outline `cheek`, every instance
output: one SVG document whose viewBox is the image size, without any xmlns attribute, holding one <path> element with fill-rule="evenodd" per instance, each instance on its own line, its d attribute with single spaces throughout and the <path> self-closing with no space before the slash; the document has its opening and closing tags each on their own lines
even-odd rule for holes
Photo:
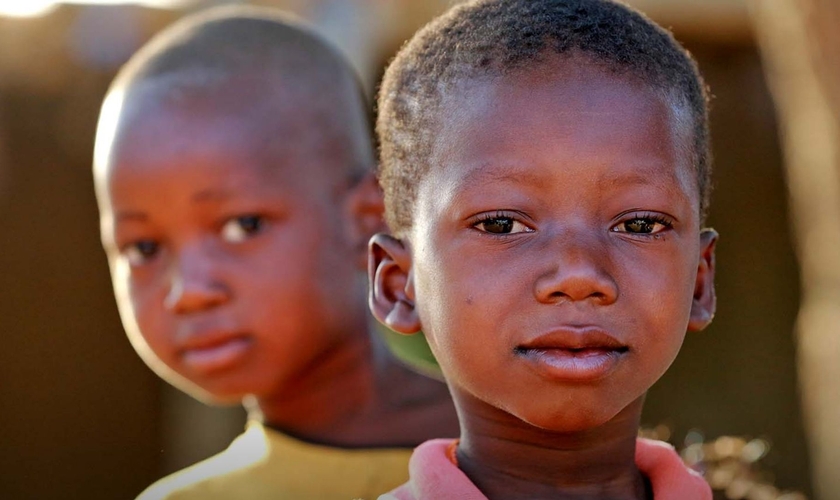
<svg viewBox="0 0 840 500">
<path fill-rule="evenodd" d="M 449 344 L 452 340 L 449 331 L 458 331 L 468 326 L 471 309 L 471 303 L 475 303 L 472 294 L 471 282 L 475 279 L 471 272 L 455 258 L 449 258 L 437 249 L 428 247 L 413 260 L 413 269 L 415 296 L 415 303 L 420 317 L 423 330 L 432 336 L 432 341 L 446 348 L 443 344 Z"/>
<path fill-rule="evenodd" d="M 135 346 L 140 342 L 145 343 L 154 353 L 158 357 L 165 362 L 169 363 L 170 353 L 172 349 L 172 333 L 166 318 L 166 313 L 163 309 L 162 299 L 156 301 L 154 291 L 132 285 L 131 289 L 129 305 L 120 307 L 121 316 L 123 316 L 123 322 L 130 339 Z"/>
<path fill-rule="evenodd" d="M 137 333 L 138 327 L 144 323 L 149 315 L 147 311 L 149 302 L 145 297 L 148 287 L 139 282 L 135 279 L 126 263 L 119 261 L 111 261 L 111 268 L 112 282 L 116 301 L 122 321 L 127 332 L 130 336 Z"/>
<path fill-rule="evenodd" d="M 623 254 L 614 258 L 614 262 L 621 262 L 618 279 L 621 294 L 634 302 L 633 307 L 638 308 L 639 313 L 666 321 L 670 319 L 685 317 L 687 325 L 687 312 L 690 307 L 693 293 L 696 271 L 696 258 L 692 258 L 690 250 L 683 247 L 680 241 L 673 241 L 666 245 L 661 245 L 654 251 L 648 248 L 623 249 Z"/>
<path fill-rule="evenodd" d="M 511 305 L 517 301 L 512 295 L 518 287 L 511 276 L 506 275 L 505 270 L 486 266 L 481 261 L 481 257 L 466 259 L 458 257 L 469 253 L 454 250 L 444 253 L 427 247 L 424 252 L 418 254 L 413 263 L 414 267 L 416 303 L 421 322 L 421 327 L 426 334 L 432 350 L 448 378 L 466 383 L 466 379 L 493 377 L 492 367 L 501 362 L 498 357 L 507 351 L 506 341 L 501 332 L 507 331 L 503 325 L 511 311 Z"/>
<path fill-rule="evenodd" d="M 230 271 L 230 281 L 234 299 L 234 306 L 239 315 L 251 322 L 262 323 L 284 330 L 295 328 L 302 322 L 301 318 L 314 299 L 314 294 L 311 275 L 307 280 L 307 272 L 312 266 L 305 260 L 312 257 L 307 255 L 300 256 L 290 251 L 278 250 L 276 247 L 258 257 L 240 261 L 237 266 Z"/>
<path fill-rule="evenodd" d="M 317 238 L 302 228 L 297 237 L 291 236 L 295 229 L 290 227 L 288 232 L 277 235 L 271 245 L 266 245 L 257 258 L 257 262 L 251 260 L 230 275 L 235 282 L 241 305 L 248 308 L 253 320 L 263 323 L 265 328 L 285 332 L 306 331 L 318 324 L 335 324 L 337 312 L 346 309 L 356 285 L 351 267 L 352 257 L 345 254 L 341 248 L 337 248 L 326 238 Z M 364 303 L 358 307 L 363 310 Z"/>
<path fill-rule="evenodd" d="M 636 341 L 639 348 L 656 357 L 658 361 L 651 360 L 648 365 L 661 376 L 676 356 L 682 344 L 686 332 L 694 287 L 694 269 L 681 252 L 674 252 L 668 255 L 662 255 L 651 265 L 649 260 L 646 264 L 632 265 L 625 267 L 621 280 L 624 300 L 628 301 L 628 322 L 636 324 L 633 330 L 637 332 L 638 337 Z"/>
<path fill-rule="evenodd" d="M 138 323 L 143 324 L 151 322 L 159 322 L 164 313 L 163 308 L 164 293 L 162 288 L 158 282 L 159 280 L 148 272 L 140 272 L 126 278 L 125 299 L 120 301 L 126 304 L 125 308 L 130 310 L 135 316 Z"/>
<path fill-rule="evenodd" d="M 130 342 L 147 363 L 154 363 L 156 358 L 171 365 L 173 356 L 170 326 L 166 320 L 166 312 L 163 308 L 163 289 L 159 284 L 153 268 L 132 273 L 127 263 L 117 261 L 111 263 L 112 277 L 116 300 L 123 325 Z"/>
</svg>

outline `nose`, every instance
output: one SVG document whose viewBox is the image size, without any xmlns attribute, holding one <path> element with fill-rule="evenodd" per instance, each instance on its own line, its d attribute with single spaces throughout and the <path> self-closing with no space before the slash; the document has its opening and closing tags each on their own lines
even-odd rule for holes
<svg viewBox="0 0 840 500">
<path fill-rule="evenodd" d="M 539 275 L 534 285 L 534 294 L 539 302 L 550 304 L 566 302 L 590 301 L 599 305 L 610 305 L 618 299 L 618 285 L 609 270 L 610 264 L 605 242 L 597 240 L 597 236 L 588 237 L 580 232 L 565 231 L 553 236 L 546 249 L 550 257 L 546 270 Z"/>
<path fill-rule="evenodd" d="M 168 292 L 164 300 L 164 304 L 167 310 L 177 314 L 186 314 L 212 308 L 227 302 L 230 297 L 229 290 L 219 277 L 218 263 L 214 261 L 213 256 L 199 245 L 182 249 L 173 261 L 170 271 L 170 283 Z"/>
</svg>

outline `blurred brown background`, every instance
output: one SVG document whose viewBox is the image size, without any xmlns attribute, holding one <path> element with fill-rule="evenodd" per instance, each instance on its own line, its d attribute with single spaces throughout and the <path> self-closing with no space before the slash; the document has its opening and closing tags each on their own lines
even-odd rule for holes
<svg viewBox="0 0 840 500">
<path fill-rule="evenodd" d="M 244 415 L 240 409 L 209 409 L 168 388 L 145 367 L 125 339 L 114 304 L 106 262 L 100 247 L 90 169 L 95 125 L 101 100 L 117 68 L 152 34 L 185 13 L 225 2 L 193 1 L 174 8 L 102 5 L 61 5 L 36 17 L 0 17 L 0 329 L 3 341 L 0 366 L 0 499 L 132 498 L 153 480 L 222 449 L 242 428 Z M 787 188 L 775 113 L 746 4 L 735 0 L 640 0 L 633 2 L 674 33 L 694 53 L 713 92 L 712 125 L 715 165 L 715 189 L 709 223 L 722 234 L 718 252 L 718 313 L 713 326 L 704 333 L 690 335 L 676 364 L 648 395 L 645 425 L 668 424 L 677 443 L 693 428 L 709 439 L 722 435 L 762 437 L 773 444 L 764 464 L 777 487 L 812 493 L 809 464 L 798 393 L 794 326 L 800 299 L 800 281 L 787 204 Z M 411 33 L 448 5 L 448 1 L 373 0 L 251 1 L 286 8 L 311 20 L 348 53 L 372 91 L 385 62 Z M 23 0 L 30 7 L 43 0 Z"/>
</svg>

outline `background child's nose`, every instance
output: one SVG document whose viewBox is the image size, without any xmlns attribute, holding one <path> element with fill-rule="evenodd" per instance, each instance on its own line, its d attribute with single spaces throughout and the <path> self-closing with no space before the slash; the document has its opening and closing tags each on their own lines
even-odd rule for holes
<svg viewBox="0 0 840 500">
<path fill-rule="evenodd" d="M 227 301 L 229 297 L 229 291 L 219 278 L 217 267 L 212 258 L 197 248 L 182 251 L 173 260 L 170 272 L 171 278 L 168 292 L 164 300 L 165 307 L 170 311 L 179 314 L 194 312 L 214 307 Z"/>
</svg>

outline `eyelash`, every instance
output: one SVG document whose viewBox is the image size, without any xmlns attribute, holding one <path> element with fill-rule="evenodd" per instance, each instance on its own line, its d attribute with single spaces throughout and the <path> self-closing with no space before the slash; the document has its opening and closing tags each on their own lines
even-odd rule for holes
<svg viewBox="0 0 840 500">
<path fill-rule="evenodd" d="M 260 214 L 252 213 L 231 217 L 225 220 L 220 229 L 220 236 L 231 243 L 241 243 L 256 236 L 264 231 L 268 222 L 267 218 Z M 244 224 L 247 222 L 255 223 L 255 227 L 247 229 L 243 226 L 251 224 Z"/>
<path fill-rule="evenodd" d="M 151 239 L 143 239 L 128 244 L 120 248 L 120 254 L 126 258 L 132 267 L 140 267 L 154 260 L 160 252 L 160 243 Z M 143 246 L 149 246 L 154 247 L 149 249 L 148 255 L 142 249 Z"/>
<path fill-rule="evenodd" d="M 631 214 L 610 228 L 610 232 L 622 233 L 639 238 L 661 238 L 663 232 L 673 228 L 673 221 L 668 217 L 662 214 L 646 212 L 642 213 Z M 514 234 L 533 232 L 534 230 L 521 221 L 519 217 L 505 211 L 500 210 L 493 213 L 481 214 L 470 226 L 483 234 L 498 237 L 502 237 Z M 490 222 L 502 221 L 511 226 L 508 231 L 489 231 L 486 227 L 482 230 L 481 226 Z M 649 231 L 628 231 L 626 225 L 635 221 L 639 221 L 648 226 L 652 226 Z M 524 228 L 514 231 L 518 223 Z M 657 225 L 662 226 L 657 229 Z"/>
<path fill-rule="evenodd" d="M 268 222 L 265 216 L 258 214 L 245 214 L 225 219 L 218 231 L 220 237 L 234 244 L 242 243 L 246 240 L 254 237 L 264 231 Z M 133 267 L 138 267 L 146 265 L 155 259 L 161 251 L 161 243 L 153 239 L 145 238 L 128 243 L 119 248 L 120 254 L 126 257 Z M 253 222 L 256 227 L 247 229 L 243 228 L 244 222 Z"/>
<path fill-rule="evenodd" d="M 475 229 L 481 233 L 495 237 L 504 237 L 514 234 L 529 233 L 535 230 L 521 221 L 521 217 L 506 211 L 499 210 L 494 213 L 487 213 L 479 216 L 471 223 L 471 227 Z M 506 232 L 495 232 L 484 229 L 480 229 L 480 225 L 502 220 L 507 220 L 511 226 L 510 231 Z M 517 224 L 523 227 L 521 230 L 513 231 Z"/>
<path fill-rule="evenodd" d="M 612 227 L 609 231 L 614 232 L 627 234 L 633 237 L 650 238 L 660 238 L 664 235 L 660 234 L 673 228 L 673 221 L 669 218 L 661 214 L 651 213 L 647 212 L 645 213 L 636 213 L 624 218 Z M 654 225 L 659 224 L 663 228 L 655 232 L 643 232 L 619 231 L 618 229 L 627 224 L 634 221 L 645 221 L 646 224 Z"/>
</svg>

